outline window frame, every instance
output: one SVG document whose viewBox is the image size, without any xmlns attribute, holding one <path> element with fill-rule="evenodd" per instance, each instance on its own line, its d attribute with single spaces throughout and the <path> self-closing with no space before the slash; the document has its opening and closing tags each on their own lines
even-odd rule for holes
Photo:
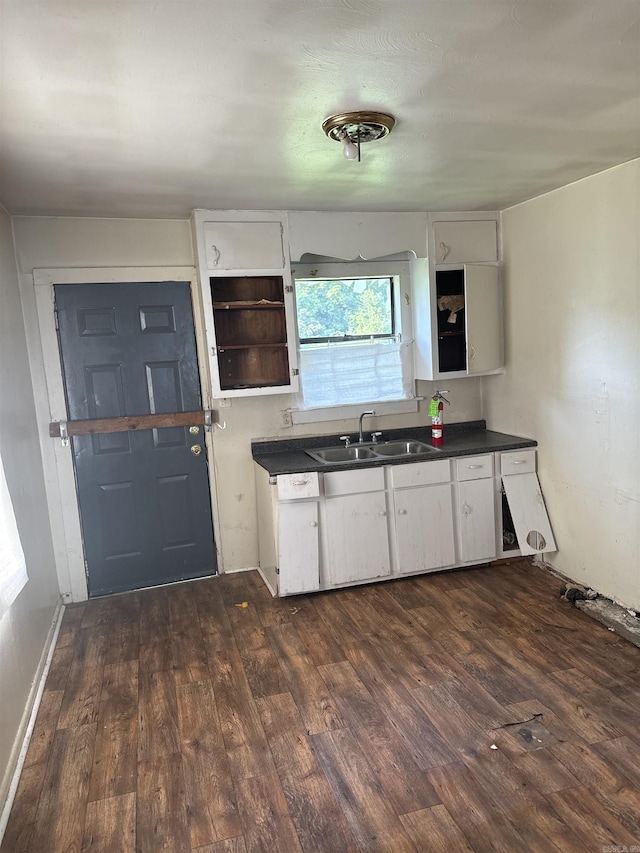
<svg viewBox="0 0 640 853">
<path fill-rule="evenodd" d="M 295 346 L 300 354 L 301 343 L 298 332 L 297 308 L 295 283 L 297 279 L 391 278 L 392 315 L 394 326 L 394 335 L 374 336 L 386 340 L 394 339 L 399 343 L 411 346 L 413 342 L 412 291 L 411 284 L 411 263 L 408 259 L 363 261 L 323 260 L 312 263 L 293 263 L 291 271 L 293 288 L 295 319 Z M 348 402 L 334 406 L 311 408 L 305 408 L 302 389 L 302 375 L 300 392 L 292 396 L 291 416 L 293 424 L 356 418 L 365 408 L 375 406 L 377 414 L 398 414 L 418 411 L 418 400 L 415 394 L 415 375 L 412 353 L 403 362 L 403 373 L 412 391 L 410 397 L 381 401 L 373 399 L 356 403 Z"/>
</svg>

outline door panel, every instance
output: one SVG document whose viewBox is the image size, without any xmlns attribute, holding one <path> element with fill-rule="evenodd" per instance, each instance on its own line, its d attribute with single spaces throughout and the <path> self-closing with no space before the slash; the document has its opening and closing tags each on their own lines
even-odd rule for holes
<svg viewBox="0 0 640 853">
<path fill-rule="evenodd" d="M 188 426 L 73 437 L 73 449 L 90 596 L 216 574 L 208 473 L 202 428 L 190 435 Z M 54 286 L 69 419 L 91 419 L 199 410 L 201 402 L 189 283 L 183 282 Z M 191 450 L 195 445 L 202 451 L 196 456 Z"/>
<path fill-rule="evenodd" d="M 467 350 L 467 369 L 469 374 L 479 374 L 502 367 L 503 363 L 502 352 L 502 331 L 503 325 L 499 270 L 496 266 L 465 265 L 465 315 Z"/>
<path fill-rule="evenodd" d="M 557 550 L 537 475 L 534 472 L 514 475 L 504 476 L 502 480 L 515 529 L 519 547 L 523 555 L 532 555 L 547 552 L 552 552 Z"/>
<path fill-rule="evenodd" d="M 478 561 L 495 559 L 496 553 L 494 487 L 493 480 L 488 478 L 464 481 L 457 484 L 457 493 L 460 551 L 460 560 L 465 561 Z"/>
</svg>

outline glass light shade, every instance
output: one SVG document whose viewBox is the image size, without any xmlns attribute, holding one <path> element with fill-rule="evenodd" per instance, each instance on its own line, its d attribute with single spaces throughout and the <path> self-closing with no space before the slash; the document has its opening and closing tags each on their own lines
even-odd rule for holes
<svg viewBox="0 0 640 853">
<path fill-rule="evenodd" d="M 343 154 L 346 159 L 351 160 L 358 160 L 358 148 L 357 144 L 347 137 L 343 142 Z"/>
</svg>

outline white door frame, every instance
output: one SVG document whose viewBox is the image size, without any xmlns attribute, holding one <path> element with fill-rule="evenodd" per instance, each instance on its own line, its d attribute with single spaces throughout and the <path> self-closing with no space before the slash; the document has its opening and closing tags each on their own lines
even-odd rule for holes
<svg viewBox="0 0 640 853">
<path fill-rule="evenodd" d="M 76 489 L 71 446 L 63 446 L 60 438 L 49 438 L 49 422 L 67 420 L 62 369 L 54 311 L 54 284 L 129 283 L 173 281 L 190 282 L 203 408 L 211 408 L 211 396 L 201 297 L 194 266 L 173 267 L 132 267 L 33 269 L 33 275 L 21 275 L 23 306 L 36 404 L 36 414 L 42 454 L 45 485 L 60 592 L 65 602 L 87 600 L 88 594 L 79 507 Z M 223 571 L 222 556 L 220 549 L 218 499 L 216 484 L 212 434 L 205 431 L 214 534 L 219 573 Z"/>
</svg>

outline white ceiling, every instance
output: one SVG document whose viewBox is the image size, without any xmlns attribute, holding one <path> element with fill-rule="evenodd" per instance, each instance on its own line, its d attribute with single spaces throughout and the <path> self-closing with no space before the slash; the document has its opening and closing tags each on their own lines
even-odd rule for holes
<svg viewBox="0 0 640 853">
<path fill-rule="evenodd" d="M 186 217 L 194 207 L 374 210 L 500 209 L 640 155 L 640 0 L 164 0 L 0 0 L 2 95 L 0 119 L 0 199 L 11 213 L 170 217 Z M 389 111 L 398 121 L 389 138 L 363 146 L 363 163 L 345 161 L 339 145 L 323 136 L 320 123 L 331 113 L 363 108 Z"/>
</svg>

